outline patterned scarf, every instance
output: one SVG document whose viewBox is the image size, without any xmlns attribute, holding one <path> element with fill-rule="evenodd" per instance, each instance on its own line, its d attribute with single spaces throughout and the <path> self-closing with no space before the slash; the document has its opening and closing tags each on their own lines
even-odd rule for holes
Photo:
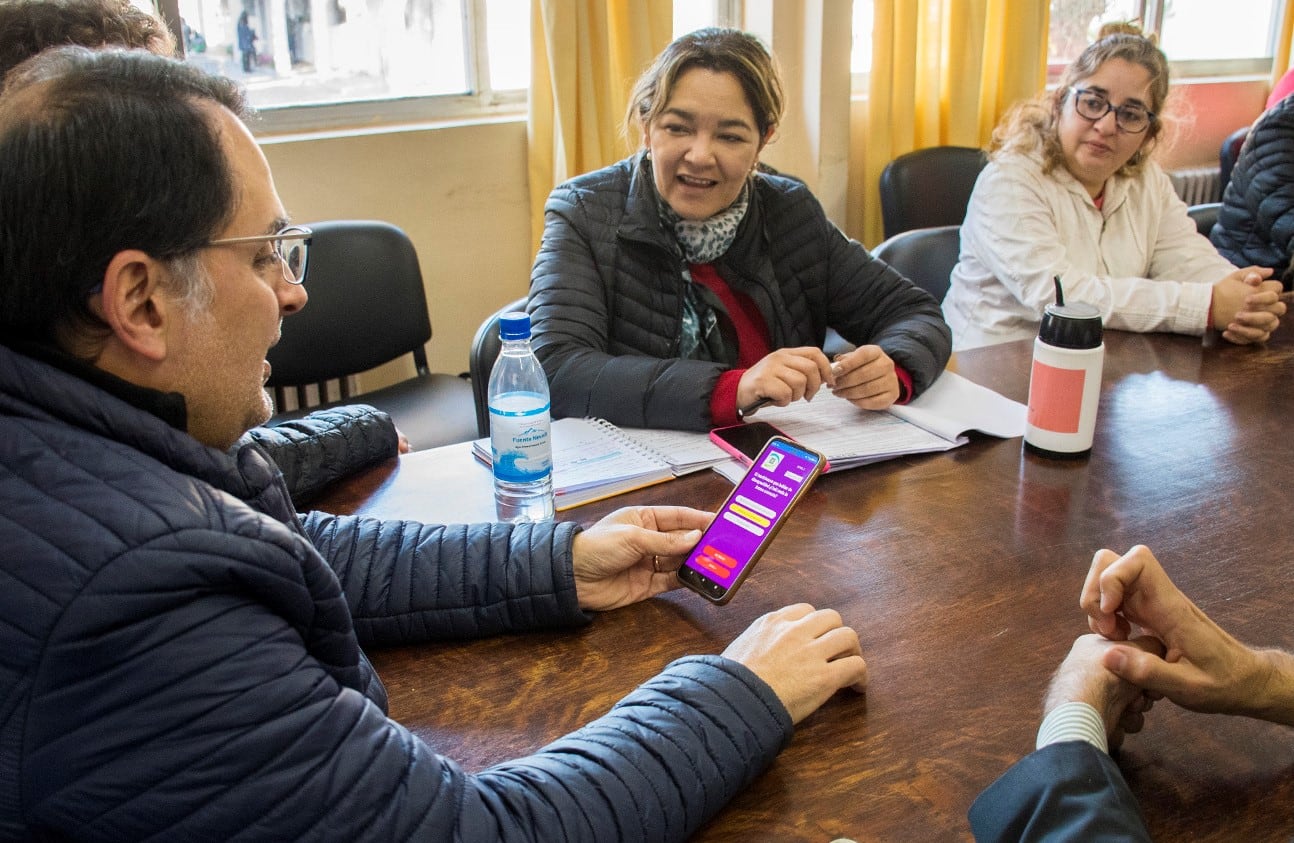
<svg viewBox="0 0 1294 843">
<path fill-rule="evenodd" d="M 666 230 L 673 232 L 687 263 L 712 263 L 726 252 L 734 241 L 738 228 L 748 209 L 750 184 L 748 180 L 732 205 L 707 219 L 698 221 L 684 220 L 656 193 L 659 217 Z M 719 322 L 719 313 L 724 307 L 709 289 L 693 281 L 686 263 L 682 271 L 685 291 L 680 346 L 680 358 L 735 363 L 736 349 L 728 349 Z M 650 158 L 643 158 L 643 169 L 655 193 Z"/>
</svg>

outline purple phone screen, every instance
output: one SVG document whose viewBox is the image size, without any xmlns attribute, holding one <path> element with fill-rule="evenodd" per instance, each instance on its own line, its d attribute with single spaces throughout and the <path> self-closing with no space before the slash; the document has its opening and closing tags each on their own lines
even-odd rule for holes
<svg viewBox="0 0 1294 843">
<path fill-rule="evenodd" d="M 789 442 L 773 441 L 760 455 L 724 505 L 684 564 L 725 588 L 730 588 L 799 491 L 812 476 L 816 460 L 813 455 Z"/>
</svg>

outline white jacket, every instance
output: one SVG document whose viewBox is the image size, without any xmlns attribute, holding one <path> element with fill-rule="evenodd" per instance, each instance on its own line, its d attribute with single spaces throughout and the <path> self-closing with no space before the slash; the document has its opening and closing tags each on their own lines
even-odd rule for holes
<svg viewBox="0 0 1294 843">
<path fill-rule="evenodd" d="M 1063 167 L 1043 175 L 1040 156 L 1007 153 L 990 162 L 977 180 L 961 230 L 960 260 L 951 274 L 951 286 L 942 307 L 952 331 L 955 350 L 1035 337 L 1046 304 L 1054 301 L 1054 276 L 1060 275 L 1066 300 L 1088 302 L 1099 307 L 1106 327 L 1139 332 L 1161 331 L 1199 335 L 1207 328 L 1212 286 L 1235 270 L 1198 231 L 1164 171 L 1151 161 L 1133 178 L 1112 176 L 1105 186 L 1103 209 L 1098 209 L 1087 192 Z"/>
</svg>

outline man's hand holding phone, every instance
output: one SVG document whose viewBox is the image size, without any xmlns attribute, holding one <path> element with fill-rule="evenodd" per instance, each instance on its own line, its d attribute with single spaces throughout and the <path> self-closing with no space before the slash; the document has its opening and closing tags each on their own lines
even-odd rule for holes
<svg viewBox="0 0 1294 843">
<path fill-rule="evenodd" d="M 783 525 L 790 511 L 821 472 L 826 462 L 821 454 L 783 437 L 774 437 L 768 441 L 741 481 L 736 486 L 678 572 L 680 581 L 712 602 L 722 605 L 728 602 Z"/>
<path fill-rule="evenodd" d="M 677 587 L 679 583 L 674 573 L 682 559 L 696 544 L 703 530 L 711 521 L 711 513 L 686 507 L 668 506 L 637 506 L 616 510 L 576 536 L 572 543 L 572 560 L 579 607 L 587 611 L 605 611 L 638 602 Z"/>
</svg>

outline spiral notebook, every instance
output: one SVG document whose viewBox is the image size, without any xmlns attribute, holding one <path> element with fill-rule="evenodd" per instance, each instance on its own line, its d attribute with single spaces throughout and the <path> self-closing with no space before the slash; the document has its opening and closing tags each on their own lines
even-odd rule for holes
<svg viewBox="0 0 1294 843">
<path fill-rule="evenodd" d="M 675 431 L 624 429 L 602 419 L 563 418 L 552 422 L 553 472 L 555 507 L 559 511 L 668 480 L 683 474 L 709 467 L 726 459 L 728 455 L 708 440 L 707 434 Z M 473 442 L 473 455 L 488 467 L 492 460 L 490 439 L 484 438 Z"/>
</svg>

